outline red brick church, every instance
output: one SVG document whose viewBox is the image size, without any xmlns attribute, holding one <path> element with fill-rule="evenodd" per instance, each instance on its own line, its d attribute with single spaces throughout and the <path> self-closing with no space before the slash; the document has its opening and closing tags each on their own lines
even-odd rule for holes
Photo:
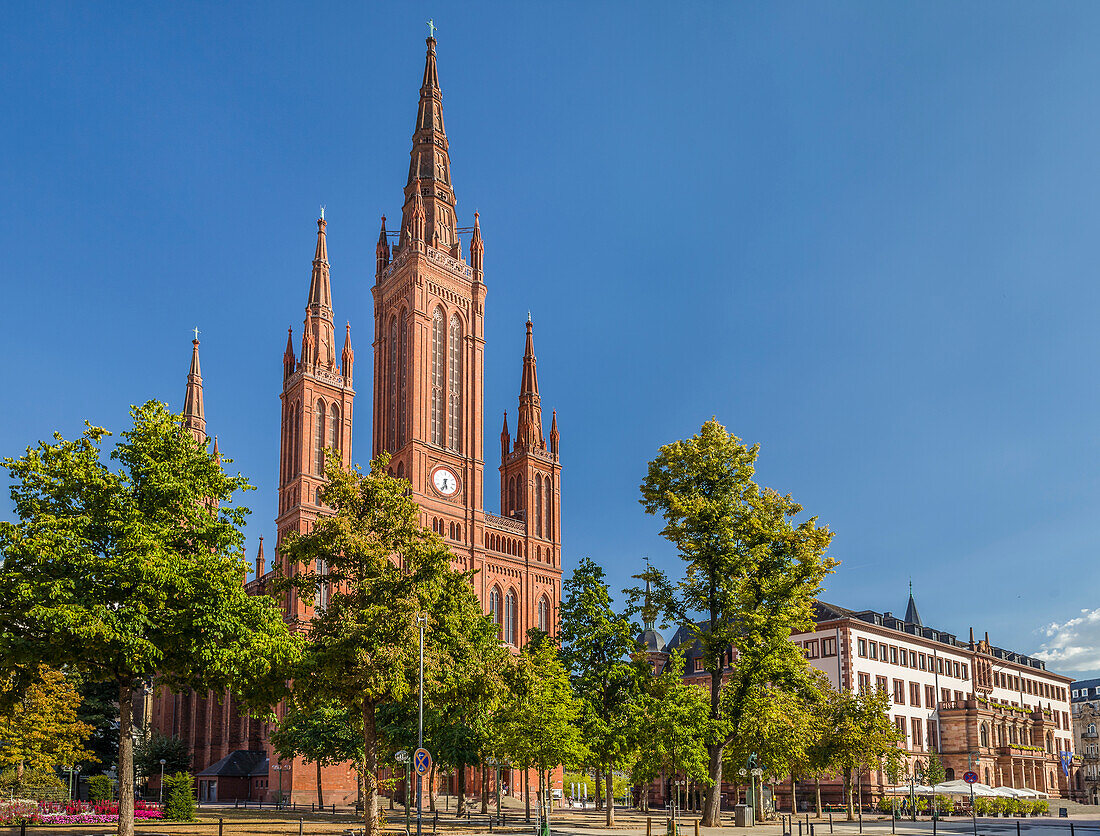
<svg viewBox="0 0 1100 836">
<path fill-rule="evenodd" d="M 399 229 L 389 233 L 384 215 L 375 255 L 372 456 L 388 451 L 394 475 L 407 479 L 422 510 L 422 520 L 451 544 L 457 569 L 476 569 L 475 592 L 499 628 L 502 641 L 517 647 L 532 626 L 554 633 L 561 588 L 560 475 L 556 414 L 544 435 L 531 323 L 528 319 L 514 438 L 510 434 L 506 412 L 501 436 L 500 515 L 486 512 L 484 493 L 484 325 L 486 290 L 483 271 L 483 245 L 477 213 L 471 227 L 459 227 L 437 72 L 435 38 L 429 38 Z M 283 538 L 291 531 L 308 532 L 321 513 L 316 494 L 323 483 L 323 453 L 328 447 L 338 450 L 345 466 L 351 467 L 355 359 L 348 322 L 339 358 L 323 212 L 318 227 L 299 353 L 290 328 L 283 359 L 276 563 Z M 152 724 L 161 734 L 181 736 L 191 747 L 200 800 L 274 799 L 278 793 L 301 804 L 317 800 L 316 767 L 298 760 L 279 762 L 270 749 L 267 726 L 239 712 L 232 698 L 211 692 L 175 694 L 160 688 L 154 701 Z M 201 441 L 207 439 L 198 346 L 194 341 L 183 413 L 190 429 Z M 348 765 L 324 768 L 325 804 L 354 802 L 357 777 Z M 301 600 L 292 592 L 281 600 L 289 624 L 308 622 L 320 600 Z M 273 574 L 267 567 L 261 537 L 250 593 L 267 594 Z M 505 774 L 508 787 L 522 782 Z"/>
</svg>

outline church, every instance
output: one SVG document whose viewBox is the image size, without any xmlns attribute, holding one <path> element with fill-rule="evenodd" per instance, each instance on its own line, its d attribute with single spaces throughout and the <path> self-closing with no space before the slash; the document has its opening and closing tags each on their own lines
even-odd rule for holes
<svg viewBox="0 0 1100 836">
<path fill-rule="evenodd" d="M 531 320 L 527 320 L 514 439 L 505 413 L 500 439 L 500 515 L 485 511 L 484 391 L 485 319 L 484 247 L 477 212 L 470 227 L 459 226 L 437 69 L 435 37 L 429 37 L 399 227 L 391 233 L 382 216 L 373 286 L 372 457 L 388 452 L 394 476 L 405 479 L 421 509 L 421 520 L 450 544 L 456 569 L 474 571 L 475 591 L 505 643 L 518 648 L 531 627 L 554 633 L 561 592 L 560 460 L 556 413 L 544 434 Z M 289 328 L 283 363 L 276 546 L 269 570 L 261 537 L 253 577 L 245 586 L 252 594 L 269 594 L 283 539 L 292 531 L 307 533 L 324 510 L 317 497 L 324 482 L 324 452 L 331 448 L 351 468 L 355 361 L 349 318 L 339 357 L 324 215 L 317 222 L 316 242 L 300 341 Z M 308 804 L 316 800 L 319 780 L 324 786 L 326 804 L 346 805 L 355 802 L 356 778 L 349 764 L 321 768 L 299 760 L 279 760 L 271 750 L 267 725 L 246 716 L 227 694 L 173 693 L 159 688 L 152 707 L 152 726 L 163 734 L 180 736 L 191 748 L 200 801 L 284 800 Z M 186 425 L 199 441 L 207 441 L 198 339 L 194 340 L 183 411 Z M 289 625 L 307 623 L 326 597 L 323 589 L 317 600 L 301 600 L 292 590 L 280 600 Z M 439 775 L 435 784 L 443 790 L 450 780 Z M 505 773 L 502 780 L 514 788 L 519 782 Z"/>
</svg>

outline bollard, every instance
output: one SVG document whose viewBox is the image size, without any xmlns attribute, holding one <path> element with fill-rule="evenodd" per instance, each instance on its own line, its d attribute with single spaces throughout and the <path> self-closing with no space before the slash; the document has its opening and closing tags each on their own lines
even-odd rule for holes
<svg viewBox="0 0 1100 836">
<path fill-rule="evenodd" d="M 1018 819 L 1017 818 L 1016 825 L 1016 830 L 1017 836 L 1020 836 L 1020 823 Z"/>
<path fill-rule="evenodd" d="M 300 817 L 299 822 L 299 836 L 303 836 L 303 832 L 304 822 L 303 818 Z"/>
<path fill-rule="evenodd" d="M 494 832 L 493 831 L 493 817 L 490 815 L 488 818 L 488 828 L 490 833 Z"/>
<path fill-rule="evenodd" d="M 700 836 L 700 826 L 699 821 L 697 818 L 694 822 L 694 836 Z"/>
<path fill-rule="evenodd" d="M 1074 836 L 1074 824 L 1071 820 L 1070 825 L 1070 832 L 1071 836 Z"/>
<path fill-rule="evenodd" d="M 332 807 L 332 814 L 334 818 L 336 814 L 335 805 L 333 802 Z"/>
<path fill-rule="evenodd" d="M 652 831 L 652 818 L 647 816 L 646 823 L 646 836 L 653 836 Z"/>
<path fill-rule="evenodd" d="M 26 836 L 26 825 L 25 821 L 20 823 L 20 836 Z"/>
<path fill-rule="evenodd" d="M 798 823 L 799 832 L 799 836 L 803 836 L 803 824 L 801 820 L 799 820 Z"/>
<path fill-rule="evenodd" d="M 218 831 L 219 836 L 222 836 L 223 832 L 223 826 L 224 820 L 221 818 L 219 818 Z"/>
<path fill-rule="evenodd" d="M 438 812 L 436 812 L 433 819 L 433 829 L 432 831 L 434 835 L 437 831 L 438 821 L 439 817 L 438 816 Z"/>
<path fill-rule="evenodd" d="M 830 834 L 834 833 L 833 832 L 833 816 L 832 811 L 829 811 L 829 822 Z"/>
<path fill-rule="evenodd" d="M 315 812 L 315 806 L 316 802 L 311 802 L 311 813 Z"/>
<path fill-rule="evenodd" d="M 814 836 L 814 825 L 812 822 L 809 826 L 809 836 Z"/>
</svg>

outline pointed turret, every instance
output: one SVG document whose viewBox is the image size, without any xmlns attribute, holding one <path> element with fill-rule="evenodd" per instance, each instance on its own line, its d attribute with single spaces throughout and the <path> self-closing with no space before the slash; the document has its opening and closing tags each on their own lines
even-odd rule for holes
<svg viewBox="0 0 1100 836">
<path fill-rule="evenodd" d="M 551 454 L 556 458 L 558 457 L 559 447 L 559 436 L 556 419 L 556 410 L 552 410 L 552 424 L 549 437 Z"/>
<path fill-rule="evenodd" d="M 510 446 L 510 435 L 507 418 L 507 411 L 504 411 L 503 426 L 500 438 L 501 440 L 501 448 L 502 452 L 501 456 L 502 462 L 507 458 Z"/>
<path fill-rule="evenodd" d="M 470 244 L 470 257 L 469 259 L 474 281 L 479 282 L 483 281 L 483 253 L 484 249 L 479 222 L 479 213 L 475 211 L 475 220 L 474 227 Z"/>
<path fill-rule="evenodd" d="M 190 430 L 197 441 L 204 443 L 207 439 L 204 411 L 203 388 L 199 356 L 199 347 L 200 343 L 197 337 L 192 341 L 193 349 L 189 373 L 188 372 L 183 414 L 183 422 L 185 427 Z"/>
<path fill-rule="evenodd" d="M 296 360 L 292 343 L 292 327 L 288 327 L 288 336 L 286 348 L 284 354 L 284 381 L 290 377 L 294 372 L 296 365 Z"/>
<path fill-rule="evenodd" d="M 218 440 L 217 436 L 215 434 L 212 453 L 212 457 L 214 461 L 220 464 L 221 461 Z"/>
<path fill-rule="evenodd" d="M 529 316 L 526 326 L 526 342 L 519 400 L 519 417 L 517 427 L 516 445 L 536 449 L 545 449 L 541 421 L 541 410 L 537 379 L 536 360 L 533 348 L 533 327 Z"/>
<path fill-rule="evenodd" d="M 461 257 L 455 219 L 455 199 L 451 184 L 449 146 L 444 127 L 442 107 L 442 94 L 439 86 L 436 62 L 436 40 L 431 36 L 427 40 L 427 55 L 412 145 L 402 221 L 403 238 L 408 234 L 413 238 L 449 252 L 456 258 Z M 416 195 L 422 198 L 423 225 L 419 236 L 413 222 L 416 209 Z"/>
<path fill-rule="evenodd" d="M 354 358 L 354 352 L 352 348 L 350 330 L 350 322 L 346 322 L 346 328 L 345 341 L 342 353 L 342 373 L 348 385 L 351 386 Z"/>
<path fill-rule="evenodd" d="M 302 363 L 329 369 L 335 369 L 334 330 L 329 265 L 327 257 L 326 223 L 323 212 L 318 220 L 317 240 L 304 326 L 302 348 Z"/>
<path fill-rule="evenodd" d="M 910 589 L 908 603 L 905 615 L 905 622 L 919 626 L 923 626 L 915 602 L 912 592 L 912 583 L 910 580 Z"/>
<path fill-rule="evenodd" d="M 386 227 L 386 215 L 381 215 L 381 226 L 379 238 L 376 248 L 376 280 L 380 280 L 383 273 L 390 262 L 390 257 L 391 253 L 388 241 L 388 235 Z"/>
<path fill-rule="evenodd" d="M 263 541 L 263 536 L 261 535 L 259 539 L 259 545 L 257 555 L 255 561 L 255 577 L 260 578 L 265 574 L 266 570 Z"/>
</svg>

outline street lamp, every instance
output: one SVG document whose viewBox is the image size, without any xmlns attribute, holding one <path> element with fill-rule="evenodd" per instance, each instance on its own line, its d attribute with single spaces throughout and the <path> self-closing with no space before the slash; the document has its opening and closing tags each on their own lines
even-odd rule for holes
<svg viewBox="0 0 1100 836">
<path fill-rule="evenodd" d="M 756 767 L 751 770 L 752 782 L 752 794 L 753 820 L 755 824 L 757 819 L 756 810 L 756 796 L 755 792 L 756 782 L 763 776 L 763 771 L 761 767 Z M 763 811 L 763 788 L 761 780 L 760 795 L 760 800 L 761 814 Z"/>
<path fill-rule="evenodd" d="M 272 768 L 278 773 L 278 794 L 276 802 L 277 807 L 281 808 L 283 805 L 283 800 L 282 777 L 283 771 L 289 767 L 282 766 L 281 763 L 276 763 Z"/>
<path fill-rule="evenodd" d="M 162 758 L 159 760 L 160 766 L 160 781 L 158 798 L 158 802 L 161 806 L 163 803 L 163 791 L 164 771 L 166 763 L 166 759 Z"/>
<path fill-rule="evenodd" d="M 401 750 L 396 753 L 395 758 L 399 763 L 405 764 L 406 778 L 404 795 L 405 795 L 405 815 L 406 835 L 409 831 L 410 802 L 409 794 L 410 796 L 409 760 L 410 762 L 409 753 L 405 750 Z"/>
<path fill-rule="evenodd" d="M 424 629 L 426 622 L 426 617 L 419 615 L 417 619 L 419 626 L 419 686 L 418 709 L 418 749 L 423 749 L 423 707 L 424 685 Z M 422 776 L 418 768 L 416 785 L 417 793 L 417 836 L 422 836 Z"/>
</svg>

